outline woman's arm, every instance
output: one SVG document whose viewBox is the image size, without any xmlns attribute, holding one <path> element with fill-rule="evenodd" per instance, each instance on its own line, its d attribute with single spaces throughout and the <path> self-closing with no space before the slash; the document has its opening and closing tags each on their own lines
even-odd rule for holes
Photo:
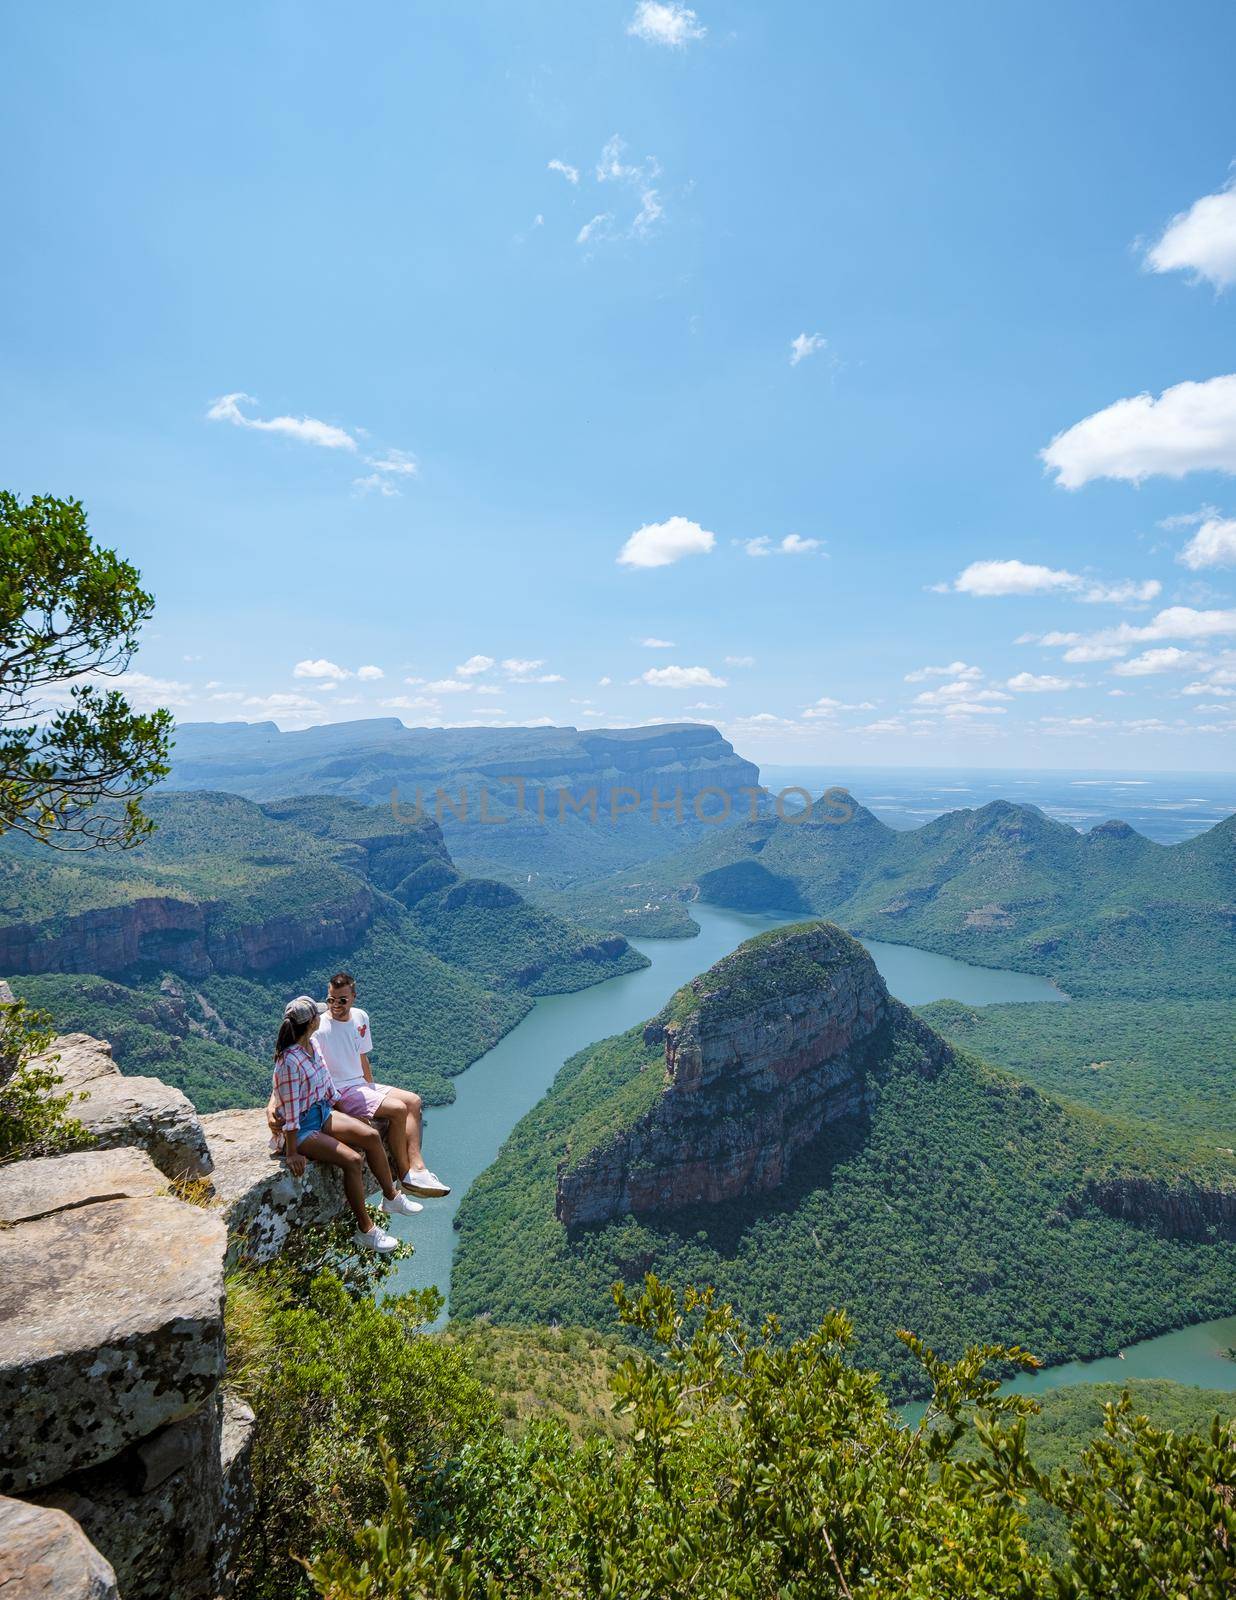
<svg viewBox="0 0 1236 1600">
<path fill-rule="evenodd" d="M 297 1149 L 298 1130 L 287 1129 L 285 1133 L 285 1160 L 293 1176 L 300 1177 L 303 1173 L 307 1163 L 307 1158 Z"/>
</svg>

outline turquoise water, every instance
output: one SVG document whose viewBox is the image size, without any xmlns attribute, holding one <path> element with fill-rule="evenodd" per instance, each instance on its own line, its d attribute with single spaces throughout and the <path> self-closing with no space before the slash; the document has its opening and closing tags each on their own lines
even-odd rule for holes
<svg viewBox="0 0 1236 1600">
<path fill-rule="evenodd" d="M 1086 1383 L 1124 1383 L 1134 1379 L 1165 1379 L 1188 1385 L 1236 1393 L 1236 1362 L 1225 1353 L 1236 1346 L 1236 1316 L 1199 1323 L 1130 1345 L 1121 1356 L 1104 1357 L 1088 1362 L 1070 1361 L 1013 1378 L 1003 1386 L 1006 1391 L 1036 1395 L 1053 1388 Z M 902 1407 L 902 1419 L 911 1427 L 919 1421 L 925 1409 L 920 1402 Z"/>
<path fill-rule="evenodd" d="M 391 1292 L 435 1285 L 447 1295 L 456 1236 L 452 1225 L 461 1197 L 477 1176 L 493 1162 L 509 1130 L 545 1094 L 563 1061 L 587 1045 L 651 1017 L 676 989 L 759 932 L 800 919 L 741 913 L 698 904 L 691 908 L 701 934 L 689 940 L 633 940 L 653 965 L 575 993 L 539 998 L 527 1017 L 455 1081 L 458 1097 L 452 1105 L 427 1110 L 424 1146 L 428 1165 L 454 1187 L 450 1198 L 426 1202 L 423 1214 L 389 1223 L 393 1231 L 414 1240 L 416 1254 L 391 1281 Z M 980 968 L 906 946 L 870 942 L 868 947 L 894 995 L 912 1005 L 946 997 L 976 1004 L 1004 1001 L 1061 1000 L 1065 997 L 1044 978 Z"/>
</svg>

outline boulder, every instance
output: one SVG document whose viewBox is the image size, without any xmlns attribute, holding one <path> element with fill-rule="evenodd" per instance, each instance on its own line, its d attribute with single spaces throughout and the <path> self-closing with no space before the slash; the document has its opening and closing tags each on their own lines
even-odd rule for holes
<svg viewBox="0 0 1236 1600">
<path fill-rule="evenodd" d="M 224 1371 L 223 1282 L 226 1230 L 220 1216 L 170 1197 L 147 1196 L 89 1204 L 0 1230 L 0 1394 L 0 1491 L 30 1491 L 118 1455 L 127 1445 L 197 1410 L 218 1385 Z"/>
<path fill-rule="evenodd" d="M 294 1178 L 280 1156 L 269 1151 L 269 1135 L 263 1109 L 223 1111 L 201 1118 L 213 1163 L 212 1180 L 217 1201 L 228 1230 L 230 1255 L 263 1264 L 280 1254 L 292 1230 L 331 1222 L 343 1212 L 345 1204 L 341 1174 L 335 1169 L 309 1162 L 302 1177 Z"/>
<path fill-rule="evenodd" d="M 85 1098 L 69 1110 L 96 1139 L 99 1146 L 106 1148 L 135 1145 L 145 1150 L 158 1169 L 170 1178 L 197 1177 L 209 1174 L 212 1165 L 200 1118 L 183 1092 L 154 1078 L 117 1075 L 95 1078 L 85 1091 Z"/>
<path fill-rule="evenodd" d="M 88 1540 L 80 1527 L 65 1512 L 0 1497 L 0 1594 L 7 1600 L 117 1600 L 118 1593 L 113 1569 Z"/>
<path fill-rule="evenodd" d="M 185 1094 L 155 1078 L 122 1075 L 111 1057 L 111 1044 L 83 1033 L 58 1037 L 37 1063 L 59 1074 L 63 1087 L 82 1095 L 67 1108 L 104 1149 L 135 1145 L 145 1150 L 159 1170 L 169 1178 L 196 1177 L 210 1174 L 210 1157 L 197 1112 Z"/>
<path fill-rule="evenodd" d="M 102 1201 L 164 1194 L 168 1183 L 143 1151 L 131 1147 L 106 1150 L 90 1150 L 54 1157 L 31 1159 L 0 1168 L 0 1225 L 11 1225 Z"/>
<path fill-rule="evenodd" d="M 30 1065 L 52 1069 L 60 1077 L 64 1088 L 76 1090 L 83 1089 L 94 1080 L 106 1076 L 119 1076 L 119 1068 L 113 1060 L 110 1043 L 81 1032 L 57 1037 L 44 1055 L 35 1059 Z"/>
</svg>

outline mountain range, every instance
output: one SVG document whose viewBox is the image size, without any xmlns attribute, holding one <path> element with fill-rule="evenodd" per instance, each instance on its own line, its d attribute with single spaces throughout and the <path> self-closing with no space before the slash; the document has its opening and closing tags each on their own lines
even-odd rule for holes
<svg viewBox="0 0 1236 1600">
<path fill-rule="evenodd" d="M 1001 801 L 945 814 L 913 830 L 892 830 L 843 790 L 835 789 L 794 819 L 765 818 L 721 829 L 632 873 L 571 888 L 569 902 L 579 916 L 629 932 L 667 931 L 667 919 L 687 934 L 691 898 L 746 911 L 809 912 L 829 917 L 862 936 L 918 946 L 982 965 L 1041 973 L 1077 995 L 1228 996 L 1236 963 L 1236 815 L 1181 843 L 1160 845 L 1115 820 L 1082 833 L 1030 806 Z"/>
<path fill-rule="evenodd" d="M 130 1073 L 148 1065 L 206 1109 L 252 1102 L 266 1093 L 274 1034 L 285 998 L 301 990 L 322 994 L 329 972 L 346 964 L 371 999 L 382 1061 L 408 1075 L 431 1103 L 454 1098 L 449 1081 L 525 1014 L 534 994 L 576 989 L 647 963 L 619 934 L 590 934 L 527 902 L 507 884 L 462 875 L 432 819 L 410 820 L 342 798 L 316 797 L 262 806 L 236 795 L 206 792 L 156 795 L 148 803 L 156 831 L 139 849 L 122 854 L 57 855 L 13 833 L 0 840 L 0 966 L 23 996 L 52 1010 L 61 1031 L 97 1032 L 112 1040 L 119 1063 Z"/>
<path fill-rule="evenodd" d="M 262 801 L 312 794 L 342 796 L 412 814 L 420 807 L 441 826 L 456 858 L 468 871 L 524 883 L 531 877 L 555 886 L 653 858 L 706 831 L 694 814 L 697 796 L 706 815 L 726 797 L 732 806 L 750 808 L 759 770 L 708 724 L 666 723 L 643 727 L 581 730 L 573 727 L 485 728 L 409 728 L 393 717 L 282 732 L 272 723 L 185 724 L 178 727 L 169 788 L 222 789 Z"/>
</svg>

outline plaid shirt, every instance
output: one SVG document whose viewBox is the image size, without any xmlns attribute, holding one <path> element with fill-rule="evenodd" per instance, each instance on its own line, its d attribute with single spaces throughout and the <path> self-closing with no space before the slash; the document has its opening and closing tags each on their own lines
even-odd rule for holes
<svg viewBox="0 0 1236 1600">
<path fill-rule="evenodd" d="M 302 1115 L 312 1106 L 322 1101 L 335 1104 L 340 1097 L 325 1063 L 317 1052 L 302 1045 L 293 1045 L 278 1058 L 273 1077 L 274 1090 L 278 1100 L 284 1131 L 299 1129 Z"/>
</svg>

